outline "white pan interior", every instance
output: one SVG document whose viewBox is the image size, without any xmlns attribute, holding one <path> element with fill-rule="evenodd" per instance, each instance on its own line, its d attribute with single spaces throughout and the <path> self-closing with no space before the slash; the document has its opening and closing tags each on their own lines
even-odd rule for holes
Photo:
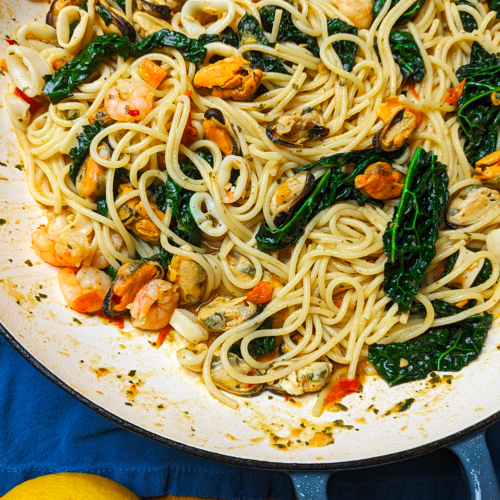
<svg viewBox="0 0 500 500">
<path fill-rule="evenodd" d="M 349 410 L 336 413 L 326 412 L 319 418 L 310 417 L 315 396 L 297 398 L 295 403 L 266 392 L 254 399 L 239 399 L 240 407 L 235 411 L 227 408 L 208 394 L 198 376 L 181 368 L 174 356 L 181 343 L 179 339 L 167 340 L 159 350 L 150 345 L 157 338 L 136 333 L 129 324 L 123 332 L 97 318 L 90 318 L 66 308 L 56 282 L 57 269 L 43 263 L 30 249 L 30 233 L 45 221 L 42 208 L 28 194 L 24 171 L 15 168 L 21 161 L 17 142 L 4 109 L 0 109 L 0 218 L 6 221 L 0 228 L 0 321 L 16 340 L 37 360 L 68 386 L 98 406 L 142 430 L 202 451 L 258 461 L 320 465 L 369 459 L 413 449 L 438 441 L 478 423 L 500 410 L 500 384 L 496 383 L 500 361 L 500 332 L 497 324 L 489 331 L 485 348 L 479 358 L 453 377 L 450 384 L 443 377 L 439 383 L 420 381 L 390 389 L 380 378 L 366 377 L 362 393 L 349 396 L 342 401 Z M 0 5 L 0 26 L 2 35 L 14 36 L 17 25 L 30 20 L 43 20 L 49 4 L 24 0 L 1 0 Z M 316 432 L 328 427 L 335 440 L 332 445 L 317 448 L 306 444 Z M 385 414 L 408 397 L 415 400 L 407 411 Z M 4 90 L 10 78 L 0 76 L 0 93 Z M 137 394 L 130 395 L 131 381 L 136 384 Z M 26 264 L 28 258 L 34 266 Z"/>
</svg>

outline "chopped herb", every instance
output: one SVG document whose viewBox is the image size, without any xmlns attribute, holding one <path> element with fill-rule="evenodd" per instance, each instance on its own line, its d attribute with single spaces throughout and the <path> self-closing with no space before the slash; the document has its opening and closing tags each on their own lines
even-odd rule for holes
<svg viewBox="0 0 500 500">
<path fill-rule="evenodd" d="M 24 166 L 20 164 L 18 164 L 13 167 L 21 171 L 24 170 Z"/>
<path fill-rule="evenodd" d="M 164 408 L 164 405 L 163 404 L 159 404 L 157 407 L 157 408 L 162 409 Z"/>
<path fill-rule="evenodd" d="M 73 318 L 73 322 L 77 323 L 75 324 L 80 324 L 81 326 L 82 322 L 76 318 Z"/>
<path fill-rule="evenodd" d="M 24 262 L 24 263 L 30 267 L 34 266 L 33 265 L 33 264 L 30 259 L 29 259 Z"/>
<path fill-rule="evenodd" d="M 1 218 L 0 221 L 0 226 L 1 226 L 5 224 L 6 224 L 7 221 L 5 219 Z"/>
<path fill-rule="evenodd" d="M 132 403 L 126 402 L 125 405 L 129 406 L 133 406 Z"/>
<path fill-rule="evenodd" d="M 133 377 L 136 375 L 136 370 L 130 370 L 128 374 L 128 376 Z"/>
</svg>

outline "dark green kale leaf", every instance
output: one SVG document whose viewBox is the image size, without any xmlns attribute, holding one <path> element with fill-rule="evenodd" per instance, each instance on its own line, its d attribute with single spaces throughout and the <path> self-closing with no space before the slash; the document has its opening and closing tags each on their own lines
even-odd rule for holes
<svg viewBox="0 0 500 500">
<path fill-rule="evenodd" d="M 463 11 L 459 11 L 460 18 L 462 23 L 462 25 L 465 31 L 470 33 L 479 28 L 474 16 L 467 12 Z M 456 5 L 466 5 L 471 7 L 475 7 L 471 3 L 465 0 L 460 0 L 456 2 Z"/>
<path fill-rule="evenodd" d="M 96 11 L 97 13 L 102 19 L 105 25 L 108 26 L 113 20 L 112 16 L 108 9 L 104 7 L 98 3 L 96 7 Z"/>
<path fill-rule="evenodd" d="M 457 70 L 456 75 L 459 80 L 467 79 L 455 111 L 462 130 L 466 137 L 465 148 L 466 157 L 471 165 L 496 150 L 500 123 L 500 106 L 494 106 L 491 101 L 491 94 L 500 92 L 500 62 L 495 54 L 489 54 L 478 42 L 473 42 L 471 49 L 471 55 L 469 64 L 464 65 Z"/>
<path fill-rule="evenodd" d="M 145 262 L 154 261 L 158 262 L 161 266 L 165 268 L 170 264 L 173 257 L 173 255 L 160 246 L 160 249 L 158 253 L 153 255 L 154 256 L 143 258 L 140 259 Z"/>
<path fill-rule="evenodd" d="M 368 358 L 376 369 L 378 374 L 391 386 L 423 379 L 430 373 L 434 371 L 459 371 L 479 355 L 482 349 L 484 340 L 494 317 L 488 313 L 481 313 L 455 323 L 441 327 L 432 328 L 418 338 L 402 343 L 395 343 L 386 345 L 376 344 L 370 345 Z M 405 359 L 407 363 L 400 363 Z"/>
<path fill-rule="evenodd" d="M 450 273 L 453 269 L 455 265 L 458 258 L 459 253 L 458 251 L 448 257 L 448 261 L 445 266 L 444 272 L 442 273 L 441 278 L 444 277 Z"/>
<path fill-rule="evenodd" d="M 193 217 L 190 207 L 190 199 L 193 193 L 177 185 L 172 179 L 168 178 L 165 183 L 164 199 L 162 194 L 162 205 L 157 205 L 160 210 L 165 211 L 169 205 L 173 215 L 173 219 L 171 223 L 170 228 L 180 237 L 192 245 L 199 246 L 201 242 L 201 237 L 200 230 Z"/>
<path fill-rule="evenodd" d="M 115 0 L 122 9 L 124 13 L 125 12 L 126 6 L 126 0 Z"/>
<path fill-rule="evenodd" d="M 490 261 L 491 260 L 485 259 L 484 263 L 479 273 L 472 284 L 472 287 L 478 286 L 482 284 L 488 280 L 491 277 L 492 273 L 492 265 Z"/>
<path fill-rule="evenodd" d="M 500 11 L 500 0 L 490 0 L 488 3 L 490 10 L 493 10 L 497 12 L 498 14 Z"/>
<path fill-rule="evenodd" d="M 344 70 L 349 72 L 353 69 L 355 57 L 359 46 L 354 42 L 341 40 L 332 43 L 333 48 L 339 57 L 341 61 Z M 357 36 L 358 30 L 354 25 L 349 24 L 338 18 L 329 19 L 327 24 L 328 28 L 328 35 L 331 36 L 337 34 L 351 34 Z"/>
<path fill-rule="evenodd" d="M 275 345 L 276 339 L 273 335 L 268 337 L 263 337 L 254 339 L 249 343 L 248 348 L 249 353 L 252 357 L 256 357 L 273 352 Z"/>
<path fill-rule="evenodd" d="M 76 184 L 76 180 L 81 166 L 86 159 L 89 153 L 90 144 L 96 135 L 107 127 L 101 122 L 96 121 L 94 124 L 84 125 L 81 133 L 77 135 L 78 145 L 79 146 L 71 148 L 69 155 L 72 160 L 69 170 L 69 176 L 73 183 Z"/>
<path fill-rule="evenodd" d="M 475 306 L 478 300 L 472 299 L 468 300 L 464 306 L 460 308 L 455 305 L 439 299 L 434 299 L 436 300 L 431 301 L 435 312 L 435 318 L 449 317 L 457 314 L 471 308 Z M 417 302 L 418 303 L 412 303 L 410 310 L 411 314 L 426 314 L 425 307 L 421 303 Z"/>
<path fill-rule="evenodd" d="M 226 27 L 221 33 L 219 42 L 238 48 L 240 43 L 238 35 L 232 28 L 228 27 Z"/>
<path fill-rule="evenodd" d="M 283 226 L 273 231 L 264 223 L 262 223 L 256 237 L 258 245 L 258 249 L 262 251 L 278 251 L 289 247 L 297 242 L 304 232 L 304 230 L 317 205 L 316 199 L 328 188 L 332 170 L 328 170 L 316 184 L 316 187 L 290 221 Z"/>
<path fill-rule="evenodd" d="M 131 56 L 138 57 L 151 53 L 153 50 L 165 47 L 173 47 L 178 49 L 186 59 L 194 63 L 203 62 L 206 56 L 206 44 L 219 40 L 217 35 L 201 35 L 198 40 L 189 38 L 183 34 L 165 29 L 162 29 L 138 43 L 131 42 L 127 37 L 114 34 L 106 34 L 95 38 L 80 52 L 70 61 L 63 66 L 52 75 L 45 75 L 45 83 L 44 92 L 54 105 L 71 96 L 74 89 L 98 70 L 101 65 L 109 58 L 119 55 L 125 59 Z"/>
<path fill-rule="evenodd" d="M 104 271 L 111 279 L 112 280 L 116 279 L 117 271 L 113 266 L 109 265 Z"/>
<path fill-rule="evenodd" d="M 198 180 L 202 179 L 202 176 L 198 169 L 188 157 L 178 163 L 182 172 L 191 179 Z M 211 152 L 207 150 L 200 150 L 196 152 L 200 156 L 206 161 L 213 167 L 213 156 Z"/>
<path fill-rule="evenodd" d="M 106 197 L 105 195 L 97 200 L 97 213 L 105 217 L 107 217 L 108 213 L 108 207 Z"/>
<path fill-rule="evenodd" d="M 419 147 L 411 161 L 399 203 L 395 208 L 393 219 L 388 225 L 383 237 L 384 252 L 388 257 L 384 270 L 384 293 L 399 304 L 399 312 L 409 310 L 411 302 L 418 292 L 419 285 L 436 253 L 435 243 L 438 235 L 438 228 L 442 224 L 449 197 L 446 166 L 438 162 L 433 151 L 428 152 Z"/>
<path fill-rule="evenodd" d="M 267 46 L 271 45 L 265 36 L 256 18 L 246 13 L 245 15 L 238 24 L 238 32 L 240 40 L 240 47 L 250 44 L 259 44 Z M 283 64 L 280 59 L 274 56 L 268 55 L 258 51 L 249 51 L 244 54 L 246 58 L 252 65 L 260 65 L 263 67 L 265 72 L 275 72 L 289 75 L 290 73 Z"/>
<path fill-rule="evenodd" d="M 420 82 L 422 81 L 426 73 L 424 62 L 418 47 L 413 37 L 410 33 L 399 31 L 392 31 L 389 37 L 389 41 L 392 54 L 396 62 L 399 66 L 404 79 L 406 79 L 411 75 L 415 81 Z"/>
<path fill-rule="evenodd" d="M 361 207 L 368 202 L 379 206 L 383 206 L 382 202 L 373 199 L 363 194 L 355 188 L 354 183 L 355 177 L 364 171 L 367 166 L 378 161 L 389 161 L 401 155 L 403 150 L 387 154 L 379 154 L 373 148 L 345 153 L 339 153 L 325 157 L 314 163 L 298 168 L 296 172 L 308 170 L 318 166 L 330 168 L 316 184 L 314 191 L 307 197 L 304 203 L 289 222 L 273 231 L 263 222 L 256 237 L 260 251 L 278 251 L 295 244 L 302 235 L 307 224 L 317 213 L 339 201 L 354 198 Z M 353 172 L 345 175 L 339 168 L 350 164 L 356 164 Z"/>
<path fill-rule="evenodd" d="M 277 39 L 277 41 L 286 42 L 293 42 L 297 44 L 305 44 L 308 50 L 316 56 L 319 56 L 319 48 L 315 38 L 302 32 L 293 24 L 291 15 L 289 11 L 282 9 L 282 14 Z M 262 7 L 259 11 L 263 28 L 268 32 L 272 32 L 276 11 L 279 7 L 272 5 Z"/>
<path fill-rule="evenodd" d="M 406 12 L 402 14 L 400 18 L 396 21 L 395 26 L 397 26 L 405 24 L 415 17 L 425 3 L 425 0 L 417 0 Z M 384 6 L 387 0 L 375 0 L 373 7 L 373 19 L 377 18 Z M 392 0 L 391 9 L 397 4 L 401 0 Z"/>
</svg>

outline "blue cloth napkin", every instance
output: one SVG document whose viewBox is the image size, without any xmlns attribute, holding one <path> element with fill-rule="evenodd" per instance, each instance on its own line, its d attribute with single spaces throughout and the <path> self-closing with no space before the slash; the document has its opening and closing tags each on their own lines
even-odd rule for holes
<svg viewBox="0 0 500 500">
<path fill-rule="evenodd" d="M 285 473 L 254 470 L 225 465 L 181 453 L 115 426 L 74 399 L 43 376 L 25 360 L 0 336 L 0 404 L 1 426 L 0 449 L 0 495 L 4 494 L 19 483 L 38 476 L 66 471 L 92 473 L 108 477 L 124 485 L 140 496 L 157 496 L 166 494 L 251 500 L 269 499 L 295 500 L 291 481 Z M 457 459 L 451 452 L 443 449 L 422 457 L 394 464 L 369 469 L 340 472 L 333 475 L 328 486 L 330 499 L 357 500 L 364 499 L 379 500 L 466 500 L 467 493 Z M 500 423 L 490 427 L 487 438 L 498 475 L 500 469 Z"/>
</svg>

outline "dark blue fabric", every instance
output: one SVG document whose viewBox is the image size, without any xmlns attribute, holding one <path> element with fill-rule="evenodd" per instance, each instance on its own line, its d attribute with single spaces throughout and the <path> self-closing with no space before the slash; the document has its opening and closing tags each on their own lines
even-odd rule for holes
<svg viewBox="0 0 500 500">
<path fill-rule="evenodd" d="M 284 473 L 250 470 L 209 461 L 178 452 L 117 427 L 84 406 L 49 381 L 26 361 L 0 336 L 0 413 L 2 433 L 0 439 L 0 496 L 23 481 L 42 475 L 65 471 L 93 473 L 108 477 L 119 482 L 141 496 L 155 496 L 165 494 L 219 497 L 230 499 L 262 499 L 295 500 L 291 481 Z M 356 500 L 465 500 L 467 496 L 458 461 L 449 450 L 440 450 L 429 455 L 403 462 L 369 469 L 340 472 L 333 475 L 328 485 L 329 499 Z M 487 439 L 497 472 L 500 471 L 500 422 L 489 429 Z"/>
</svg>

